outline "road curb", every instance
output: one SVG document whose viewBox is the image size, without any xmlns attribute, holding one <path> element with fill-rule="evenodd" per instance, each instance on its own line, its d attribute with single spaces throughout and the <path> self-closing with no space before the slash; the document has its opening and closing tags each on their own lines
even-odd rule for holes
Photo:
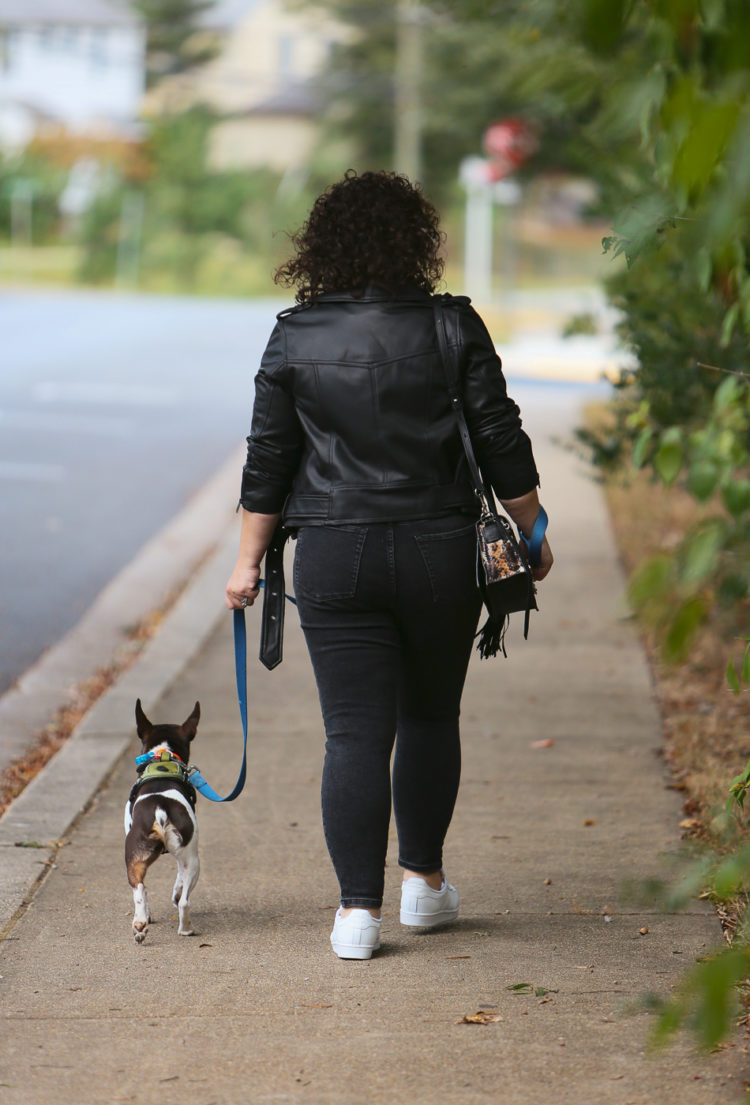
<svg viewBox="0 0 750 1105">
<path fill-rule="evenodd" d="M 26 754 L 40 732 L 53 721 L 58 710 L 74 701 L 76 685 L 92 677 L 96 670 L 111 664 L 128 640 L 128 629 L 154 611 L 167 606 L 178 584 L 190 578 L 232 519 L 241 467 L 244 460 L 244 448 L 233 453 L 224 464 L 156 535 L 150 539 L 124 569 L 104 588 L 78 623 L 56 644 L 49 648 L 0 699 L 0 772 L 17 758 Z"/>
<path fill-rule="evenodd" d="M 236 554 L 237 523 L 225 527 L 213 555 L 195 575 L 155 635 L 116 684 L 99 699 L 75 729 L 63 747 L 11 805 L 0 821 L 0 936 L 4 935 L 29 901 L 48 868 L 55 851 L 134 740 L 134 702 L 139 696 L 147 713 L 155 705 L 202 646 L 220 618 L 227 613 L 222 601 L 223 588 Z"/>
</svg>

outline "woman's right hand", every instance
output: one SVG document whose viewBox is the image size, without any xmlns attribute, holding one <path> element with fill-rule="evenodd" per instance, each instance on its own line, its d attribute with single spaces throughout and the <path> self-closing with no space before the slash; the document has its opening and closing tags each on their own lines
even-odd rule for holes
<svg viewBox="0 0 750 1105">
<path fill-rule="evenodd" d="M 539 581 L 545 578 L 549 572 L 554 562 L 554 558 L 550 547 L 546 537 L 543 540 L 540 552 L 540 564 L 532 569 L 532 575 L 535 581 Z"/>
<path fill-rule="evenodd" d="M 260 566 L 251 567 L 238 560 L 226 586 L 225 597 L 226 604 L 229 609 L 240 609 L 246 606 L 251 606 L 260 593 L 259 583 L 260 575 Z"/>
</svg>

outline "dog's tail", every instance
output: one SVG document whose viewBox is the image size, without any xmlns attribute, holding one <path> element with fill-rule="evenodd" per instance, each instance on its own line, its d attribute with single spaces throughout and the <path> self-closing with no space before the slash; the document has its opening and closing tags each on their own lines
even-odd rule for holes
<svg viewBox="0 0 750 1105">
<path fill-rule="evenodd" d="M 152 827 L 152 833 L 160 839 L 166 851 L 173 852 L 182 846 L 182 838 L 169 819 L 167 812 L 160 806 L 156 808 L 154 820 Z"/>
</svg>

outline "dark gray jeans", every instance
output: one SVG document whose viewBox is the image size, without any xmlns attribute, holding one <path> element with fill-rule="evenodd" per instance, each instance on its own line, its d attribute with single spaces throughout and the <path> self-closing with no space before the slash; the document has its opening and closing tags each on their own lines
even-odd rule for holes
<svg viewBox="0 0 750 1105">
<path fill-rule="evenodd" d="M 475 582 L 475 525 L 470 517 L 459 515 L 397 524 L 311 526 L 299 529 L 294 568 L 294 582 L 301 622 L 315 673 L 327 738 L 322 785 L 323 824 L 327 844 L 340 885 L 342 906 L 379 907 L 382 901 L 392 793 L 399 844 L 399 865 L 420 873 L 441 868 L 443 843 L 452 816 L 460 777 L 459 708 L 481 601 Z M 391 786 L 390 759 L 396 743 Z"/>
</svg>

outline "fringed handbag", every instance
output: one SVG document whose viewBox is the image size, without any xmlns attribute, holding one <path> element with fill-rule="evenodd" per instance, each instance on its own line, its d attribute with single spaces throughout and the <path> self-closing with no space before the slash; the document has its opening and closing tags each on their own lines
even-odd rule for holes
<svg viewBox="0 0 750 1105">
<path fill-rule="evenodd" d="M 478 634 L 478 649 L 482 658 L 494 657 L 500 649 L 506 654 L 504 640 L 511 613 L 524 611 L 524 639 L 528 636 L 530 611 L 537 609 L 536 590 L 530 566 L 538 562 L 547 521 L 547 514 L 541 506 L 530 540 L 520 535 L 520 543 L 516 538 L 509 520 L 497 511 L 492 491 L 484 483 L 476 461 L 464 413 L 457 366 L 451 356 L 447 341 L 441 296 L 434 296 L 433 305 L 439 349 L 449 391 L 477 497 L 481 505 L 481 515 L 477 524 L 477 581 L 489 617 Z"/>
</svg>

